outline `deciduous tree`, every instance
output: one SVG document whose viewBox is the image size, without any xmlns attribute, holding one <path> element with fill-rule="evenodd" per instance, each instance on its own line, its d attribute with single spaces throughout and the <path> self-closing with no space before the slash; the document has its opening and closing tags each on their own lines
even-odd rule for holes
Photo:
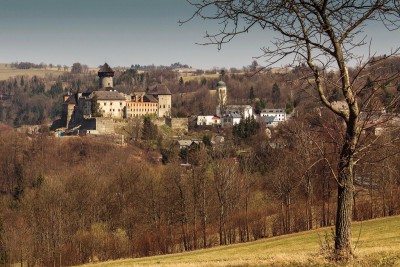
<svg viewBox="0 0 400 267">
<path fill-rule="evenodd" d="M 259 27 L 274 31 L 277 35 L 272 47 L 263 48 L 264 54 L 270 66 L 286 57 L 290 57 L 295 63 L 305 63 L 308 67 L 309 72 L 304 74 L 311 74 L 309 78 L 313 80 L 310 84 L 316 91 L 322 104 L 342 120 L 344 125 L 343 133 L 343 141 L 337 156 L 339 162 L 335 176 L 337 182 L 338 192 L 335 234 L 335 255 L 341 259 L 348 259 L 353 257 L 353 253 L 351 226 L 354 187 L 353 183 L 354 173 L 354 168 L 358 161 L 357 155 L 360 135 L 362 130 L 359 123 L 361 108 L 357 93 L 361 90 L 357 83 L 370 62 L 361 55 L 357 55 L 355 49 L 366 44 L 363 31 L 372 23 L 381 22 L 390 30 L 397 30 L 400 26 L 400 2 L 393 0 L 368 0 L 350 1 L 334 0 L 330 1 L 324 0 L 307 1 L 239 0 L 223 1 L 215 0 L 188 1 L 196 8 L 190 20 L 196 17 L 217 21 L 222 27 L 215 34 L 209 33 L 205 34 L 211 44 L 215 44 L 220 48 L 224 44 L 230 41 L 236 36 Z M 346 108 L 341 110 L 328 101 L 326 84 L 331 84 L 339 90 L 345 102 Z M 336 69 L 339 74 L 339 79 L 332 79 L 326 74 L 328 69 Z M 350 75 L 348 67 L 351 62 L 358 62 L 357 72 Z M 385 56 L 382 61 L 389 57 Z"/>
</svg>

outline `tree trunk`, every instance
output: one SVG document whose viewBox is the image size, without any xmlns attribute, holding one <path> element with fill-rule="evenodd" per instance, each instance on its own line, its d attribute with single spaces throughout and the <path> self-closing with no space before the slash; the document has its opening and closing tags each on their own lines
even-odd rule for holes
<svg viewBox="0 0 400 267">
<path fill-rule="evenodd" d="M 337 259 L 343 259 L 345 260 L 353 258 L 354 253 L 351 239 L 352 235 L 351 228 L 353 205 L 353 196 L 354 192 L 353 177 L 353 168 L 355 164 L 353 158 L 354 148 L 357 140 L 355 136 L 355 130 L 353 131 L 348 131 L 348 137 L 345 141 L 340 155 L 340 159 L 338 169 L 339 170 L 338 177 L 338 200 L 336 221 L 335 252 Z"/>
</svg>

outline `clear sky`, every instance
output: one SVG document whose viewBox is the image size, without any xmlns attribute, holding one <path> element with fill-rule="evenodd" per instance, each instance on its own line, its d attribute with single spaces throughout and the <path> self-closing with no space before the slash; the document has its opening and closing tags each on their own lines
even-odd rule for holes
<svg viewBox="0 0 400 267">
<path fill-rule="evenodd" d="M 207 30 L 211 31 L 217 28 L 216 22 L 210 22 L 197 19 L 179 27 L 178 21 L 189 17 L 193 12 L 193 8 L 184 0 L 0 0 L 0 62 L 27 61 L 37 63 L 43 62 L 49 64 L 72 65 L 75 61 L 95 67 L 107 61 L 111 66 L 129 66 L 133 64 L 142 64 L 169 65 L 175 62 L 179 62 L 200 68 L 225 67 L 241 67 L 250 64 L 253 58 L 261 54 L 260 47 L 268 45 L 271 40 L 271 32 L 252 32 L 238 38 L 223 47 L 219 52 L 216 46 L 203 46 L 195 44 L 206 41 L 202 38 Z M 371 29 L 373 34 L 369 33 L 373 38 L 373 48 L 380 54 L 390 53 L 390 49 L 400 45 L 400 36 L 399 31 L 388 34 L 375 24 Z M 264 64 L 261 58 L 258 63 Z M 281 65 L 287 64 L 283 61 Z"/>
</svg>

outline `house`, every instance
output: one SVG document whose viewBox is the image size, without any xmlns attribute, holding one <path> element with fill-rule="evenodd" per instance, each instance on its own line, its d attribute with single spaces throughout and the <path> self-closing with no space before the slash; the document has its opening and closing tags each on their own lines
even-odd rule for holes
<svg viewBox="0 0 400 267">
<path fill-rule="evenodd" d="M 198 140 L 178 140 L 178 144 L 180 149 L 185 149 L 197 146 L 197 147 L 200 146 L 200 145 L 202 141 Z"/>
<path fill-rule="evenodd" d="M 242 116 L 238 114 L 234 113 L 233 114 L 229 114 L 222 117 L 221 124 L 223 128 L 232 127 L 235 125 L 239 124 L 242 118 Z"/>
<path fill-rule="evenodd" d="M 265 109 L 261 111 L 260 116 L 260 120 L 265 123 L 266 126 L 269 127 L 274 127 L 278 125 L 278 124 L 287 120 L 287 116 L 285 110 L 283 109 Z"/>
<path fill-rule="evenodd" d="M 253 109 L 251 105 L 227 105 L 225 108 L 225 114 L 237 114 L 244 118 L 245 119 L 253 116 Z"/>
<path fill-rule="evenodd" d="M 206 116 L 198 116 L 197 119 L 197 125 L 210 126 L 215 125 L 219 125 L 221 124 L 221 120 L 220 117 L 216 116 L 217 115 L 211 116 L 213 115 L 210 115 Z"/>
</svg>

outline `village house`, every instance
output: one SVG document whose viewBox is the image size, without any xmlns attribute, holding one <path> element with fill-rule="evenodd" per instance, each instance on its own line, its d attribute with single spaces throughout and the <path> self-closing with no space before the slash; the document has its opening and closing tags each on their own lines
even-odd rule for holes
<svg viewBox="0 0 400 267">
<path fill-rule="evenodd" d="M 229 127 L 233 127 L 235 125 L 239 124 L 242 118 L 242 116 L 238 114 L 234 113 L 233 114 L 229 114 L 222 117 L 221 122 L 221 126 L 224 128 Z"/>
<path fill-rule="evenodd" d="M 286 111 L 283 109 L 265 109 L 261 111 L 260 116 L 261 121 L 264 122 L 267 127 L 274 127 L 278 125 L 279 123 L 284 122 L 288 119 L 287 118 Z"/>
<path fill-rule="evenodd" d="M 213 116 L 208 115 L 206 116 L 198 116 L 197 119 L 197 125 L 208 126 L 214 126 L 219 125 L 221 124 L 221 120 L 220 117 L 213 115 Z"/>
</svg>

